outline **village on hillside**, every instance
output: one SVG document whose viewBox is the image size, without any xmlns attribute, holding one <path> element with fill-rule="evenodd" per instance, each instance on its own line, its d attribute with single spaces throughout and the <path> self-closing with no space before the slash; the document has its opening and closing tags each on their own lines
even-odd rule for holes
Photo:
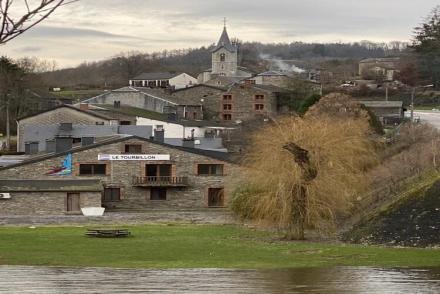
<svg viewBox="0 0 440 294">
<path fill-rule="evenodd" d="M 290 111 L 287 105 L 282 105 L 280 97 L 288 92 L 288 84 L 295 78 L 295 72 L 276 68 L 262 73 L 254 73 L 238 64 L 238 47 L 231 42 L 225 26 L 216 47 L 212 49 L 212 66 L 196 78 L 186 73 L 144 73 L 130 79 L 125 87 L 112 90 L 74 104 L 62 104 L 18 119 L 16 151 L 22 155 L 0 156 L 1 193 L 12 200 L 1 202 L 0 211 L 4 214 L 31 215 L 59 215 L 80 213 L 84 207 L 104 207 L 108 213 L 114 210 L 173 209 L 217 208 L 226 206 L 233 191 L 228 191 L 227 185 L 238 173 L 241 155 L 245 152 L 248 135 Z M 404 107 L 402 101 L 370 101 L 358 100 L 359 104 L 370 110 L 385 127 L 398 126 L 404 119 Z M 371 71 L 382 74 L 390 84 L 394 82 L 395 60 L 362 60 L 359 71 L 361 76 Z M 309 95 L 318 94 L 322 91 L 318 76 L 304 77 L 304 82 L 310 85 Z M 143 161 L 137 159 L 138 154 L 145 154 L 150 159 Z M 67 193 L 67 198 L 60 196 Z"/>
<path fill-rule="evenodd" d="M 209 43 L 199 48 L 158 51 L 154 53 L 126 52 L 109 58 L 58 69 L 55 63 L 34 57 L 12 58 L 0 53 L 0 276 L 11 276 L 17 287 L 11 292 L 7 281 L 0 281 L 0 293 L 19 293 L 18 288 L 41 293 L 73 293 L 81 287 L 81 293 L 142 293 L 151 288 L 160 293 L 291 293 L 293 289 L 312 289 L 314 293 L 416 293 L 422 283 L 430 294 L 440 289 L 440 71 L 440 5 L 414 31 L 411 42 L 308 42 L 274 43 L 246 42 L 234 36 L 235 28 L 225 20 Z M 25 0 L 21 21 L 7 14 L 14 1 L 0 2 L 0 45 L 17 41 L 16 37 L 39 34 L 32 29 L 57 11 L 83 4 L 76 1 L 51 0 L 32 10 Z M 118 39 L 123 35 L 97 32 L 82 28 L 71 36 L 84 33 Z M 399 289 L 395 292 L 381 292 L 384 281 L 390 281 L 387 289 Z M 25 285 L 27 272 L 39 277 Z M 339 283 L 338 290 L 332 291 L 330 276 Z M 74 276 L 81 282 L 62 283 Z M 50 275 L 50 283 L 37 286 Z M 99 291 L 91 290 L 100 283 L 104 286 Z M 230 285 L 234 291 L 222 287 L 223 283 Z M 403 283 L 408 277 L 416 283 Z M 180 279 L 176 289 L 173 278 Z"/>
</svg>

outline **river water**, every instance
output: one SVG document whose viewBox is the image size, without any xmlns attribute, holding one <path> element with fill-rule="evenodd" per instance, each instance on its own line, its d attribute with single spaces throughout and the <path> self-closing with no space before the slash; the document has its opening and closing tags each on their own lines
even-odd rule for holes
<svg viewBox="0 0 440 294">
<path fill-rule="evenodd" d="M 317 268 L 276 270 L 238 270 L 204 269 L 160 270 L 146 270 L 95 268 L 22 267 L 21 267 L 0 266 L 0 293 L 17 293 L 21 294 L 34 293 L 105 293 L 109 294 L 116 293 L 339 293 L 403 293 L 407 294 L 420 293 L 440 293 L 440 268 L 430 269 L 388 269 L 360 267 Z"/>
</svg>

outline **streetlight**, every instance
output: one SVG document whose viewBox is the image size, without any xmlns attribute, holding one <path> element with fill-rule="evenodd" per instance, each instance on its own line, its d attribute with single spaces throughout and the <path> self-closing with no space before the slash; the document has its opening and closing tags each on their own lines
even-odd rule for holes
<svg viewBox="0 0 440 294">
<path fill-rule="evenodd" d="M 412 89 L 411 100 L 411 122 L 415 121 L 414 120 L 414 101 L 416 90 L 416 89 L 423 88 L 430 88 L 435 86 L 433 84 L 429 84 L 431 85 L 419 86 L 415 87 L 415 85 Z"/>
</svg>

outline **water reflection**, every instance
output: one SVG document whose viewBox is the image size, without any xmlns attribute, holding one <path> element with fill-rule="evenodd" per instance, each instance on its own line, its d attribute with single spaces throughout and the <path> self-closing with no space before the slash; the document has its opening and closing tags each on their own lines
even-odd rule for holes
<svg viewBox="0 0 440 294">
<path fill-rule="evenodd" d="M 48 294 L 57 293 L 339 293 L 440 293 L 440 269 L 388 269 L 353 267 L 295 269 L 289 270 L 231 270 L 211 269 L 167 270 L 146 270 L 91 268 L 80 269 L 72 268 L 18 267 L 0 266 L 0 293 L 43 293 Z"/>
</svg>

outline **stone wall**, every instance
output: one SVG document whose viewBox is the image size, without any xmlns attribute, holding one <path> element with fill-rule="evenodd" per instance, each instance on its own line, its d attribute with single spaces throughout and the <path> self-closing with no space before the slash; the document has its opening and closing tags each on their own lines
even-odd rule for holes
<svg viewBox="0 0 440 294">
<path fill-rule="evenodd" d="M 226 93 L 222 94 L 219 110 L 221 114 L 221 119 L 223 119 L 222 115 L 227 114 L 232 114 L 232 121 L 243 120 L 241 121 L 251 120 L 261 116 L 275 116 L 277 113 L 277 101 L 276 94 L 247 85 L 235 85 Z M 232 110 L 224 110 L 223 104 L 232 104 Z M 255 105 L 257 104 L 264 104 L 264 110 L 256 110 Z M 233 100 L 224 100 L 222 95 L 231 95 Z M 255 99 L 257 95 L 261 95 L 265 98 L 260 100 Z"/>
<path fill-rule="evenodd" d="M 219 111 L 220 103 L 219 105 L 221 94 L 225 92 L 225 90 L 217 89 L 213 87 L 203 86 L 197 86 L 182 90 L 176 91 L 171 94 L 177 99 L 181 99 L 184 101 L 189 101 L 195 104 L 199 104 L 203 105 L 204 111 L 209 113 L 205 119 L 213 119 L 209 115 L 217 117 Z M 203 101 L 200 100 L 203 99 Z"/>
<path fill-rule="evenodd" d="M 134 139 L 130 139 L 125 141 L 106 145 L 83 151 L 73 154 L 73 174 L 69 176 L 50 176 L 46 174 L 53 168 L 60 166 L 66 156 L 61 156 L 30 164 L 16 167 L 0 171 L 0 179 L 55 179 L 59 178 L 68 179 L 99 179 L 107 186 L 120 187 L 122 191 L 122 201 L 110 203 L 110 207 L 126 209 L 163 208 L 200 208 L 207 207 L 207 188 L 225 188 L 225 204 L 232 191 L 232 179 L 236 178 L 238 170 L 236 165 L 201 155 L 187 152 L 170 147 Z M 133 186 L 132 181 L 134 176 L 145 176 L 145 165 L 158 163 L 172 164 L 173 176 L 182 177 L 188 177 L 189 181 L 188 187 L 182 188 L 168 188 L 167 201 L 150 201 L 150 189 Z M 144 161 L 98 161 L 98 154 L 121 154 L 126 144 L 142 144 L 142 154 L 169 154 L 171 158 L 170 162 Z M 102 176 L 79 176 L 79 163 L 107 163 L 107 174 Z M 225 176 L 197 176 L 197 165 L 201 163 L 219 163 L 224 165 Z"/>
<path fill-rule="evenodd" d="M 0 200 L 0 215 L 62 215 L 66 214 L 66 206 L 67 192 L 11 192 L 11 199 Z M 89 207 L 101 207 L 101 192 L 80 192 L 80 208 Z"/>
</svg>

